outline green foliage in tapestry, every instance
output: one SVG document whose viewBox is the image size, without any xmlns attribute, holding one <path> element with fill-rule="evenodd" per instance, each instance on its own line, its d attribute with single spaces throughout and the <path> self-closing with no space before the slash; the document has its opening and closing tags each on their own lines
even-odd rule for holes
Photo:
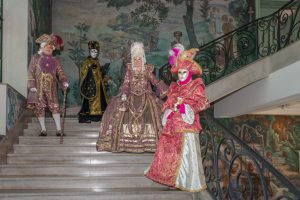
<svg viewBox="0 0 300 200">
<path fill-rule="evenodd" d="M 82 48 L 84 44 L 87 44 L 88 40 L 87 36 L 90 26 L 85 24 L 86 23 L 78 23 L 78 24 L 74 26 L 78 35 L 78 39 L 77 40 L 69 41 L 68 44 L 69 44 L 71 48 L 68 49 L 69 53 L 69 58 L 73 61 L 80 71 L 80 69 L 85 58 L 85 50 Z"/>
<path fill-rule="evenodd" d="M 194 5 L 193 1 L 183 0 L 168 0 L 164 1 L 152 0 L 114 0 L 105 0 L 108 2 L 107 5 L 109 7 L 116 7 L 117 9 L 128 6 L 134 3 L 134 2 L 139 3 L 137 7 L 130 13 L 134 23 L 140 27 L 146 28 L 153 32 L 157 29 L 162 21 L 168 17 L 169 9 L 167 6 L 167 3 L 173 3 L 174 5 L 178 5 L 184 2 L 188 8 L 184 17 L 187 16 L 191 17 L 193 14 L 193 5 Z M 190 43 L 190 46 L 199 46 L 194 31 L 194 27 L 193 23 L 185 23 L 186 29 L 187 30 Z M 203 15 L 207 15 L 207 13 L 203 13 Z M 206 0 L 201 0 L 204 1 Z"/>
<path fill-rule="evenodd" d="M 78 77 L 74 84 L 71 86 L 72 90 L 71 88 L 72 93 L 67 94 L 70 95 L 76 100 L 72 103 L 76 103 L 78 106 L 80 103 L 80 90 L 79 85 L 80 69 L 86 57 L 85 52 L 85 48 L 84 50 L 83 46 L 87 45 L 88 39 L 87 37 L 90 26 L 84 23 L 78 23 L 78 24 L 74 26 L 77 36 L 77 40 L 69 41 L 67 42 L 70 46 L 68 54 L 69 58 L 74 62 L 78 69 Z"/>
<path fill-rule="evenodd" d="M 209 2 L 212 0 L 202 0 L 202 2 L 199 9 L 200 10 L 202 14 L 201 15 L 207 22 L 208 20 L 208 14 L 210 7 Z"/>
</svg>

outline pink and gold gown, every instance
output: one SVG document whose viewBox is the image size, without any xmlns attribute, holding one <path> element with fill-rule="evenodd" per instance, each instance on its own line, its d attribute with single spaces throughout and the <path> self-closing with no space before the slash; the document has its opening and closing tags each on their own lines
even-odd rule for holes
<svg viewBox="0 0 300 200">
<path fill-rule="evenodd" d="M 200 150 L 199 138 L 199 134 L 202 128 L 201 127 L 198 113 L 203 110 L 209 107 L 209 102 L 205 95 L 205 88 L 201 78 L 195 80 L 191 80 L 186 84 L 181 85 L 178 83 L 173 82 L 170 87 L 168 95 L 168 100 L 164 103 L 163 108 L 164 113 L 162 121 L 163 127 L 155 155 L 152 163 L 145 173 L 146 177 L 156 182 L 188 191 L 194 192 L 206 189 L 206 185 Z M 184 113 L 178 112 L 180 111 L 175 112 L 171 110 L 179 97 L 183 99 Z"/>
<path fill-rule="evenodd" d="M 100 128 L 99 137 L 96 145 L 97 151 L 126 152 L 138 153 L 147 152 L 155 152 L 156 149 L 160 131 L 162 127 L 161 122 L 161 109 L 163 101 L 158 98 L 152 90 L 151 84 L 157 88 L 158 93 L 162 96 L 167 92 L 166 86 L 162 81 L 158 81 L 151 71 L 155 68 L 151 65 L 146 64 L 144 71 L 138 72 L 132 69 L 131 64 L 128 64 L 126 73 L 123 84 L 118 95 L 112 98 L 103 116 Z M 122 101 L 122 94 L 126 94 L 126 101 Z"/>
</svg>

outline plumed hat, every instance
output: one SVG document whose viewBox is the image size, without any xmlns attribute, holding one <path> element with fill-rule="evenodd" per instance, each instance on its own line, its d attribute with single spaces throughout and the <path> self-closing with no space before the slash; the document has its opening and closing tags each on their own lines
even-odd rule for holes
<svg viewBox="0 0 300 200">
<path fill-rule="evenodd" d="M 169 57 L 168 61 L 171 66 L 175 64 L 176 64 L 177 59 L 180 53 L 181 52 L 185 50 L 184 46 L 182 44 L 178 43 L 176 44 L 175 44 L 171 50 L 169 52 Z"/>
<path fill-rule="evenodd" d="M 38 44 L 42 44 L 43 43 L 52 45 L 55 49 L 59 50 L 61 49 L 63 45 L 63 41 L 61 37 L 57 35 L 52 33 L 51 35 L 45 34 L 41 35 L 40 37 L 36 39 L 36 43 Z"/>
<path fill-rule="evenodd" d="M 53 33 L 50 35 L 50 36 L 55 43 L 55 46 L 57 50 L 61 50 L 64 45 L 63 41 L 61 37 Z"/>
<path fill-rule="evenodd" d="M 171 69 L 171 73 L 177 74 L 179 69 L 185 69 L 192 73 L 194 75 L 198 75 L 202 74 L 202 70 L 200 66 L 194 59 L 194 58 L 196 54 L 199 49 L 193 48 L 192 49 L 186 50 L 181 52 L 178 57 L 176 65 L 173 65 Z"/>
<path fill-rule="evenodd" d="M 88 45 L 89 50 L 93 49 L 97 49 L 99 52 L 100 48 L 99 42 L 95 41 L 90 41 L 89 40 Z"/>
</svg>

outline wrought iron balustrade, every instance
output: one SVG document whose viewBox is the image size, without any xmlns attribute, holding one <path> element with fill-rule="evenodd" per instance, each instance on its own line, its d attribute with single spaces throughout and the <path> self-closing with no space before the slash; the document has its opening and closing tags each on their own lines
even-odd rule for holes
<svg viewBox="0 0 300 200">
<path fill-rule="evenodd" d="M 213 197 L 218 200 L 229 199 L 237 200 L 238 199 L 257 200 L 261 199 L 268 200 L 270 199 L 275 200 L 300 200 L 300 190 L 296 187 L 258 152 L 254 150 L 246 143 L 249 139 L 242 138 L 229 130 L 218 120 L 213 117 L 212 109 L 207 111 L 206 111 L 201 119 L 203 127 L 203 131 L 200 135 L 202 158 L 208 189 Z M 251 136 L 251 131 L 247 130 L 245 135 Z M 252 131 L 257 132 L 257 130 L 253 130 Z"/>
<path fill-rule="evenodd" d="M 204 45 L 199 47 L 200 50 L 195 59 L 203 68 L 203 73 L 202 77 L 205 83 L 209 84 L 255 61 L 259 59 L 273 54 L 296 41 L 300 38 L 300 15 L 299 11 L 300 5 L 300 0 L 291 0 L 276 12 L 268 16 L 257 19 Z M 160 78 L 164 80 L 169 84 L 172 80 L 172 76 L 170 73 L 170 66 L 167 64 L 160 68 Z"/>
</svg>

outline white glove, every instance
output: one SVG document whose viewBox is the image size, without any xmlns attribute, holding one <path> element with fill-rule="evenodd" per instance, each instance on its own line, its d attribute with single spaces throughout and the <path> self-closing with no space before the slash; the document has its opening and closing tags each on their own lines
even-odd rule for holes
<svg viewBox="0 0 300 200">
<path fill-rule="evenodd" d="M 127 99 L 127 98 L 126 94 L 122 94 L 121 99 L 122 101 L 126 101 Z"/>
<path fill-rule="evenodd" d="M 63 86 L 66 88 L 70 87 L 68 86 L 70 85 L 66 82 L 62 84 L 64 85 Z"/>
<path fill-rule="evenodd" d="M 30 88 L 30 92 L 37 92 L 37 90 L 34 86 L 33 88 Z"/>
</svg>

